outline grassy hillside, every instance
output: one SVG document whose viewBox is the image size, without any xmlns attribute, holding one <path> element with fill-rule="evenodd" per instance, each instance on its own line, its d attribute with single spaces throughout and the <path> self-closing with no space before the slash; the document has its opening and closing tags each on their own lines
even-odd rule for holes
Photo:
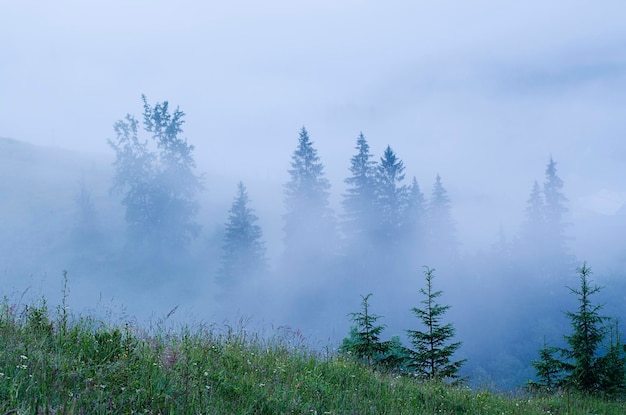
<svg viewBox="0 0 626 415">
<path fill-rule="evenodd" d="M 6 299 L 0 306 L 0 413 L 35 414 L 103 414 L 108 413 L 195 414 L 499 414 L 624 414 L 626 403 L 605 401 L 566 394 L 544 397 L 522 395 L 510 397 L 439 384 L 419 382 L 409 377 L 390 373 L 379 373 L 333 353 L 321 354 L 308 351 L 300 334 L 285 330 L 263 337 L 248 333 L 244 328 L 198 326 L 174 331 L 164 329 L 163 320 L 146 332 L 131 324 L 113 325 L 88 317 L 70 316 L 63 305 L 50 311 L 43 299 L 39 304 L 23 307 L 12 304 Z"/>
</svg>

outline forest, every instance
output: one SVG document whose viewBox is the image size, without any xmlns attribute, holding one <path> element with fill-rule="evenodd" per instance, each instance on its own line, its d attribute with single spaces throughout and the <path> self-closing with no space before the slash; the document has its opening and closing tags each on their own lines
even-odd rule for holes
<svg viewBox="0 0 626 415">
<path fill-rule="evenodd" d="M 355 133 L 353 156 L 346 163 L 345 191 L 335 196 L 323 162 L 306 127 L 295 131 L 293 154 L 283 156 L 289 180 L 282 184 L 283 200 L 273 202 L 277 213 L 270 221 L 259 216 L 243 180 L 231 191 L 232 199 L 209 202 L 222 209 L 221 222 L 205 221 L 206 203 L 219 182 L 196 163 L 193 143 L 184 137 L 185 113 L 164 101 L 152 104 L 142 95 L 143 113 L 137 118 L 130 114 L 116 122 L 108 142 L 113 162 L 86 161 L 71 153 L 43 151 L 14 140 L 2 140 L 6 179 L 10 169 L 38 167 L 19 181 L 3 183 L 4 243 L 5 277 L 14 295 L 44 295 L 54 300 L 53 287 L 60 286 L 62 270 L 66 270 L 77 308 L 90 307 L 105 318 L 138 320 L 139 326 L 154 313 L 175 318 L 233 322 L 243 318 L 252 329 L 288 326 L 303 332 L 312 348 L 356 355 L 367 363 L 431 377 L 439 375 L 433 362 L 428 369 L 419 363 L 436 349 L 423 350 L 425 328 L 440 329 L 439 346 L 443 356 L 443 378 L 459 379 L 471 385 L 507 391 L 529 386 L 554 388 L 579 376 L 576 318 L 589 318 L 597 330 L 587 357 L 590 372 L 607 374 L 586 387 L 604 390 L 624 387 L 624 351 L 619 333 L 626 286 L 619 270 L 623 255 L 608 273 L 592 274 L 598 265 L 571 254 L 571 228 L 565 182 L 560 178 L 557 155 L 537 155 L 545 160 L 545 170 L 530 178 L 521 224 L 517 233 L 496 235 L 489 249 L 469 253 L 458 236 L 453 195 L 448 192 L 445 171 L 428 180 L 407 175 L 404 163 L 390 141 L 381 155 L 372 154 L 365 133 Z M 279 223 L 282 252 L 270 257 L 263 223 Z M 618 380 L 607 381 L 609 359 Z M 621 229 L 623 222 L 616 221 L 613 228 Z M 49 173 L 58 168 L 60 177 Z"/>
</svg>

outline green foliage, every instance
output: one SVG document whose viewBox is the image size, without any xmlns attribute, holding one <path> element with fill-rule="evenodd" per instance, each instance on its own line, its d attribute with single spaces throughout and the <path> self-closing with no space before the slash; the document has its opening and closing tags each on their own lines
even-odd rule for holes
<svg viewBox="0 0 626 415">
<path fill-rule="evenodd" d="M 548 346 L 544 338 L 544 346 L 539 352 L 539 360 L 532 361 L 532 364 L 536 371 L 537 376 L 540 380 L 536 381 L 532 381 L 528 382 L 529 389 L 532 391 L 537 391 L 554 392 L 556 388 L 563 385 L 565 377 L 565 370 L 564 363 L 554 356 L 562 350 L 558 347 Z"/>
<path fill-rule="evenodd" d="M 624 345 L 621 341 L 617 320 L 608 327 L 609 343 L 605 353 L 601 354 L 600 347 L 607 336 L 607 317 L 599 315 L 603 305 L 592 304 L 591 296 L 599 292 L 601 287 L 591 285 L 589 278 L 592 270 L 583 262 L 583 266 L 577 269 L 580 279 L 580 289 L 569 288 L 570 292 L 578 296 L 578 308 L 576 312 L 566 312 L 572 326 L 572 334 L 564 336 L 569 348 L 558 348 L 544 346 L 540 353 L 540 360 L 533 362 L 539 381 L 530 383 L 531 388 L 536 386 L 548 391 L 558 386 L 563 386 L 585 394 L 615 397 L 623 394 L 626 386 L 626 360 Z M 558 350 L 561 354 L 564 360 L 559 360 L 553 357 Z"/>
<path fill-rule="evenodd" d="M 364 362 L 369 366 L 381 363 L 390 351 L 391 343 L 381 341 L 380 336 L 386 325 L 377 325 L 376 323 L 381 317 L 370 312 L 369 298 L 373 295 L 371 293 L 362 297 L 362 311 L 348 314 L 355 326 L 351 327 L 349 338 L 344 338 L 340 350 L 341 353 L 353 355 L 359 361 Z"/>
<path fill-rule="evenodd" d="M 573 394 L 512 398 L 485 392 L 474 392 L 465 387 L 448 386 L 438 382 L 417 382 L 413 379 L 382 371 L 377 371 L 340 356 L 323 357 L 302 347 L 296 333 L 283 332 L 262 339 L 245 331 L 201 327 L 194 332 L 184 328 L 178 332 L 160 331 L 149 334 L 129 325 L 118 327 L 106 325 L 89 318 L 71 316 L 66 333 L 32 332 L 29 321 L 46 321 L 39 311 L 33 319 L 6 300 L 0 304 L 0 413 L 51 413 L 80 414 L 140 413 L 297 414 L 309 413 L 328 414 L 429 414 L 544 415 L 550 413 L 622 415 L 626 410 L 626 404 Z M 28 308 L 42 311 L 42 306 Z M 60 322 L 50 321 L 58 328 Z"/>
<path fill-rule="evenodd" d="M 565 364 L 566 369 L 569 373 L 566 379 L 568 385 L 584 393 L 595 393 L 600 391 L 601 376 L 602 370 L 599 359 L 597 356 L 599 347 L 605 336 L 605 332 L 603 324 L 607 318 L 599 314 L 602 305 L 593 305 L 590 297 L 600 291 L 600 287 L 590 285 L 589 277 L 592 270 L 584 263 L 578 270 L 580 277 L 580 289 L 569 288 L 571 292 L 577 296 L 579 305 L 577 312 L 566 312 L 572 327 L 572 334 L 564 336 L 570 348 L 563 350 L 564 356 L 567 360 Z"/>
<path fill-rule="evenodd" d="M 621 336 L 619 332 L 619 323 L 616 319 L 609 328 L 609 334 L 610 338 L 609 342 L 608 349 L 605 355 L 599 358 L 598 362 L 600 369 L 600 390 L 605 394 L 612 397 L 623 395 L 626 388 L 626 365 L 625 346 L 621 341 Z"/>
<path fill-rule="evenodd" d="M 433 290 L 434 269 L 425 267 L 426 288 L 421 288 L 420 291 L 426 298 L 420 302 L 424 305 L 423 309 L 414 307 L 412 311 L 419 320 L 424 328 L 423 330 L 407 330 L 413 349 L 409 350 L 409 360 L 407 366 L 418 378 L 441 381 L 460 381 L 458 372 L 465 360 L 452 361 L 452 357 L 457 350 L 461 346 L 461 342 L 450 342 L 456 331 L 451 323 L 443 324 L 442 317 L 450 306 L 437 304 L 436 300 L 443 292 Z"/>
</svg>

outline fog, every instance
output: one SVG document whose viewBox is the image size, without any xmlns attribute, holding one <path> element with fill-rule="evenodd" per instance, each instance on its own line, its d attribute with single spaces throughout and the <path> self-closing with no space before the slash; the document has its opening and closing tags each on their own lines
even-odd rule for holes
<svg viewBox="0 0 626 415">
<path fill-rule="evenodd" d="M 530 2 L 509 6 L 492 1 L 445 3 L 321 1 L 306 5 L 289 2 L 209 4 L 194 2 L 110 2 L 96 5 L 62 1 L 51 3 L 28 1 L 0 4 L 0 177 L 2 296 L 37 298 L 44 294 L 53 304 L 61 298 L 62 270 L 69 271 L 70 305 L 78 312 L 89 310 L 105 318 L 146 320 L 163 318 L 177 305 L 172 322 L 218 322 L 250 319 L 249 325 L 265 330 L 284 325 L 305 331 L 314 346 L 336 345 L 349 333 L 348 313 L 359 310 L 360 294 L 372 293 L 373 312 L 384 316 L 385 336 L 400 335 L 418 321 L 408 311 L 419 304 L 423 265 L 435 268 L 444 301 L 452 306 L 446 317 L 456 325 L 461 357 L 468 357 L 466 372 L 475 381 L 510 388 L 533 376 L 530 364 L 544 336 L 558 343 L 567 327 L 562 311 L 572 304 L 565 286 L 576 284 L 575 268 L 587 259 L 603 292 L 607 312 L 622 317 L 626 189 L 624 185 L 626 104 L 626 29 L 623 24 L 624 4 L 614 1 L 591 7 L 585 2 Z M 458 244 L 454 259 L 416 248 L 401 261 L 373 261 L 384 255 L 377 250 L 364 270 L 335 257 L 306 266 L 285 263 L 285 189 L 300 130 L 305 125 L 329 183 L 329 207 L 340 231 L 351 158 L 359 132 L 364 134 L 376 164 L 389 145 L 404 164 L 407 186 L 414 176 L 428 202 L 438 174 L 447 191 Z M 181 259 L 166 266 L 129 253 L 122 196 L 112 192 L 115 155 L 107 140 L 115 139 L 113 124 L 129 113 L 141 119 L 143 93 L 151 104 L 166 101 L 185 112 L 182 136 L 193 146 L 197 174 L 204 177 L 195 220 L 202 228 Z M 542 186 L 550 157 L 554 158 L 566 200 L 564 258 L 558 271 L 537 271 L 543 262 L 520 247 L 528 199 L 535 180 Z M 262 234 L 269 271 L 229 287 L 217 282 L 226 225 L 239 181 L 244 183 Z M 92 200 L 95 220 L 93 239 L 76 239 L 81 189 Z"/>
</svg>

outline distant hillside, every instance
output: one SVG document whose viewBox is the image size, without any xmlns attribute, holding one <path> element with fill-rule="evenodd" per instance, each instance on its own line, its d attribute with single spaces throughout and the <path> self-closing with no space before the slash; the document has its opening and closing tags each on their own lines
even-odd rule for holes
<svg viewBox="0 0 626 415">
<path fill-rule="evenodd" d="M 60 266 L 57 262 L 65 262 L 62 254 L 58 259 L 53 257 L 61 252 L 72 229 L 76 213 L 76 200 L 82 180 L 90 191 L 97 215 L 108 222 L 119 215 L 119 203 L 109 196 L 109 189 L 113 170 L 110 159 L 56 148 L 43 147 L 7 138 L 0 138 L 0 231 L 3 237 L 0 243 L 0 256 L 6 275 L 26 273 L 51 272 Z"/>
</svg>

